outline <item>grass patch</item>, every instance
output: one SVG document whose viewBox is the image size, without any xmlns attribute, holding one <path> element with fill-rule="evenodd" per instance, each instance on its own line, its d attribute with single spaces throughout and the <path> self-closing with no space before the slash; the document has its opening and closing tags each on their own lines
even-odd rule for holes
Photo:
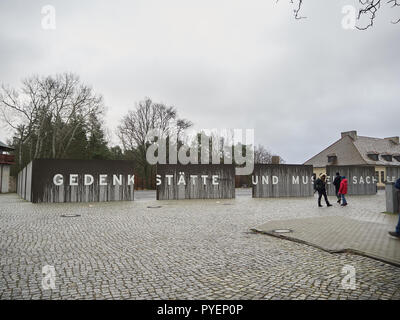
<svg viewBox="0 0 400 320">
<path fill-rule="evenodd" d="M 385 211 L 381 213 L 384 213 L 382 214 L 394 215 L 398 215 L 398 213 L 394 213 Z"/>
</svg>

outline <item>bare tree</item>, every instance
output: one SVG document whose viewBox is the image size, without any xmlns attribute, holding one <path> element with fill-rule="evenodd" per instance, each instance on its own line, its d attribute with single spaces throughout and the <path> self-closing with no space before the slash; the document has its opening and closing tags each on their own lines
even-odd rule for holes
<svg viewBox="0 0 400 320">
<path fill-rule="evenodd" d="M 360 7 L 358 11 L 357 19 L 360 21 L 363 17 L 367 18 L 369 22 L 363 26 L 356 26 L 357 29 L 361 30 L 365 30 L 373 26 L 376 16 L 377 12 L 381 9 L 383 1 L 379 0 L 358 0 Z M 307 17 L 301 15 L 302 7 L 304 3 L 303 0 L 290 0 L 290 3 L 293 4 L 294 8 L 293 10 L 295 19 L 303 19 Z M 386 0 L 386 4 L 392 8 L 400 6 L 400 0 Z M 400 18 L 397 19 L 390 22 L 396 24 L 400 22 Z"/>
<path fill-rule="evenodd" d="M 22 99 L 17 91 L 7 86 L 2 85 L 0 93 L 0 102 L 2 119 L 15 134 L 15 138 L 17 139 L 18 157 L 18 163 L 21 167 L 22 161 L 22 145 L 29 139 L 33 129 L 36 111 L 35 108 L 35 103 L 27 103 Z"/>
<path fill-rule="evenodd" d="M 259 144 L 258 146 L 254 148 L 254 163 L 259 164 L 270 164 L 272 161 L 272 153 L 271 153 L 263 146 Z"/>
<path fill-rule="evenodd" d="M 171 106 L 168 107 L 161 103 L 153 103 L 150 98 L 145 98 L 145 100 L 139 102 L 134 110 L 130 110 L 127 115 L 123 117 L 117 133 L 123 145 L 126 150 L 132 150 L 146 145 L 146 140 L 147 136 L 151 130 L 158 129 L 164 134 L 174 133 L 171 131 L 181 131 L 191 126 L 191 122 L 183 119 L 177 119 L 177 112 L 175 107 Z"/>
<path fill-rule="evenodd" d="M 134 110 L 128 111 L 128 114 L 123 117 L 117 130 L 117 134 L 122 143 L 124 150 L 132 153 L 139 169 L 145 178 L 149 178 L 151 169 L 146 159 L 146 153 L 148 142 L 147 137 L 151 130 L 158 129 L 165 136 L 173 134 L 178 134 L 193 125 L 190 121 L 183 119 L 178 119 L 176 107 L 170 106 L 160 103 L 154 103 L 150 98 L 146 98 L 137 104 Z"/>
<path fill-rule="evenodd" d="M 66 73 L 53 76 L 42 77 L 33 76 L 24 80 L 20 91 L 2 85 L 0 92 L 0 105 L 2 118 L 15 133 L 14 139 L 18 139 L 17 143 L 21 148 L 24 143 L 30 141 L 30 160 L 41 157 L 58 158 L 64 157 L 74 138 L 77 129 L 86 123 L 93 114 L 98 115 L 104 113 L 104 107 L 102 97 L 95 94 L 91 88 L 81 83 L 78 76 Z M 22 157 L 22 148 L 19 156 Z"/>
<path fill-rule="evenodd" d="M 52 156 L 55 158 L 64 156 L 71 144 L 75 136 L 76 130 L 81 126 L 89 122 L 93 115 L 97 116 L 104 113 L 103 97 L 95 94 L 91 87 L 81 84 L 78 77 L 71 74 L 65 74 L 50 80 L 55 82 L 55 86 L 50 85 L 47 89 L 49 95 L 55 97 L 51 110 L 52 136 Z"/>
<path fill-rule="evenodd" d="M 254 163 L 257 164 L 270 164 L 272 163 L 272 159 L 274 155 L 263 146 L 259 144 L 259 145 L 254 148 Z M 285 162 L 279 155 L 279 163 L 285 163 Z"/>
<path fill-rule="evenodd" d="M 178 119 L 176 122 L 176 133 L 178 141 L 180 140 L 181 133 L 185 130 L 191 127 L 193 124 L 192 122 L 186 119 Z"/>
</svg>

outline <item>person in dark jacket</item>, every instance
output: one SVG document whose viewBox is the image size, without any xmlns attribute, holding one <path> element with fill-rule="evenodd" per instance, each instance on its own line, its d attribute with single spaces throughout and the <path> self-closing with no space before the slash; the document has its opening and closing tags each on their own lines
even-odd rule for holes
<svg viewBox="0 0 400 320">
<path fill-rule="evenodd" d="M 342 202 L 341 206 L 347 206 L 347 202 L 345 196 L 346 194 L 347 196 L 348 188 L 348 181 L 344 175 L 341 179 L 340 187 L 339 189 L 339 193 L 338 193 L 341 198 L 342 198 Z"/>
<path fill-rule="evenodd" d="M 324 196 L 325 201 L 328 207 L 333 206 L 329 203 L 326 191 L 326 174 L 321 174 L 319 178 L 317 179 L 315 183 L 315 187 L 318 193 L 318 206 L 322 208 L 321 201 L 322 196 Z"/>
<path fill-rule="evenodd" d="M 343 177 L 341 177 L 339 172 L 337 172 L 336 175 L 335 180 L 334 178 L 333 184 L 335 187 L 335 191 L 338 201 L 337 199 L 337 203 L 339 203 L 339 205 L 341 201 L 341 197 L 339 193 L 340 185 L 342 178 Z"/>
<path fill-rule="evenodd" d="M 389 235 L 398 239 L 400 239 L 400 217 L 399 215 L 399 220 L 395 231 L 393 232 L 389 232 Z M 397 195 L 398 199 L 399 209 L 400 211 L 400 178 L 396 181 L 395 186 L 396 190 L 397 188 Z"/>
</svg>

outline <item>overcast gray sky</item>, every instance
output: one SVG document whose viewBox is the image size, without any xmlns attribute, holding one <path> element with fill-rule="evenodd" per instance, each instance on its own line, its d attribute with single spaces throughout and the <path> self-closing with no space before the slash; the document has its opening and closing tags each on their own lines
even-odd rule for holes
<svg viewBox="0 0 400 320">
<path fill-rule="evenodd" d="M 356 5 L 356 0 L 305 0 L 303 13 L 308 19 L 294 20 L 289 1 L 253 0 L 149 0 L 117 1 L 31 1 L 0 0 L 0 82 L 19 87 L 21 79 L 34 74 L 45 75 L 72 71 L 104 97 L 108 110 L 106 121 L 114 143 L 118 143 L 114 133 L 120 119 L 135 103 L 147 96 L 158 102 L 176 106 L 181 116 L 194 122 L 197 128 L 254 128 L 256 141 L 284 158 L 287 163 L 302 163 L 341 136 L 339 132 L 355 129 L 362 135 L 382 137 L 399 135 L 400 58 L 400 26 L 389 22 L 400 17 L 400 11 L 385 6 L 379 14 L 372 29 L 361 31 L 343 29 L 341 22 L 343 18 L 342 7 L 347 4 Z M 44 30 L 41 25 L 43 16 L 41 10 L 43 5 L 53 5 L 56 10 L 56 30 Z M 0 130 L 0 141 L 10 137 L 3 124 Z"/>
</svg>

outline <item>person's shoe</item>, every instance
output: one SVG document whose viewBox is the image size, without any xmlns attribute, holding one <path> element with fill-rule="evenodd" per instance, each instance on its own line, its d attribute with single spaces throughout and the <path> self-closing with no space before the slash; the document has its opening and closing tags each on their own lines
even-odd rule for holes
<svg viewBox="0 0 400 320">
<path fill-rule="evenodd" d="M 340 204 L 341 202 L 340 198 L 337 202 L 338 203 Z"/>
<path fill-rule="evenodd" d="M 389 232 L 389 234 L 392 238 L 393 237 L 397 239 L 400 239 L 400 234 L 396 232 Z"/>
<path fill-rule="evenodd" d="M 327 207 L 331 207 L 333 205 L 329 203 L 328 202 Z"/>
<path fill-rule="evenodd" d="M 318 207 L 323 207 L 323 206 L 319 204 Z"/>
<path fill-rule="evenodd" d="M 344 206 L 342 207 L 347 206 L 347 204 L 346 202 L 345 204 L 341 204 L 341 206 Z"/>
</svg>

